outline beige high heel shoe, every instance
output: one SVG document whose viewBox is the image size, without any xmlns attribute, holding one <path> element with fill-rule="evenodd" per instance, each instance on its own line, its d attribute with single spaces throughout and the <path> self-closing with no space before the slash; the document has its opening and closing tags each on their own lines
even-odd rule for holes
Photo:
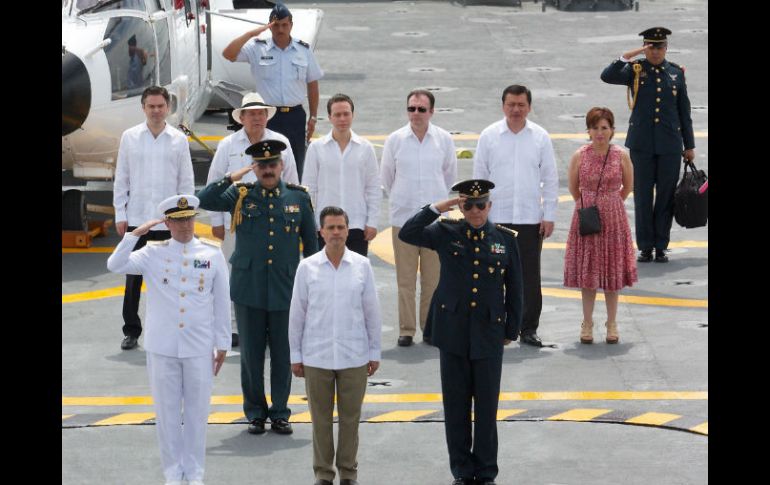
<svg viewBox="0 0 770 485">
<path fill-rule="evenodd" d="M 617 323 L 614 321 L 607 321 L 606 324 L 607 332 L 606 339 L 606 343 L 611 344 L 617 344 L 619 341 L 619 336 L 617 327 Z"/>
<path fill-rule="evenodd" d="M 593 326 L 593 321 L 589 322 L 581 322 L 580 342 L 584 344 L 593 344 L 593 332 L 592 334 Z"/>
</svg>

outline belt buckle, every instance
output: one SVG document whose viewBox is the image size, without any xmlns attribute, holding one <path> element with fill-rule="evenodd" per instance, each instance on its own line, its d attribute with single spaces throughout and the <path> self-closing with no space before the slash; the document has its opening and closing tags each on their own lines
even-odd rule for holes
<svg viewBox="0 0 770 485">
<path fill-rule="evenodd" d="M 291 108 L 289 107 L 280 107 L 277 109 L 281 112 L 289 112 Z"/>
</svg>

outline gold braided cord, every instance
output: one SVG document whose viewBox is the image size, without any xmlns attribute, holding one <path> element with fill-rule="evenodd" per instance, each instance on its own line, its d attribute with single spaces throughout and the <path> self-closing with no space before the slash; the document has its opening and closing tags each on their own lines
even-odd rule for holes
<svg viewBox="0 0 770 485">
<path fill-rule="evenodd" d="M 239 189 L 239 197 L 236 203 L 232 217 L 231 222 L 231 227 L 230 229 L 231 233 L 235 233 L 237 225 L 239 225 L 242 221 L 242 216 L 241 211 L 242 203 L 248 192 L 248 188 L 241 186 Z"/>
<path fill-rule="evenodd" d="M 633 96 L 631 94 L 631 89 L 629 86 L 627 89 L 627 102 L 630 110 L 634 110 L 633 109 L 635 105 L 638 93 L 639 87 L 640 72 L 642 71 L 642 65 L 636 62 L 633 66 L 634 75 Z"/>
</svg>

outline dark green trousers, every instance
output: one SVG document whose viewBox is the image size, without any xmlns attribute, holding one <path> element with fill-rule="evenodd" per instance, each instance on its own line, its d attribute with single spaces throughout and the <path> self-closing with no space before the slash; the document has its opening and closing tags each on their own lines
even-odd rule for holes
<svg viewBox="0 0 770 485">
<path fill-rule="evenodd" d="M 235 303 L 234 307 L 240 340 L 241 366 L 241 384 L 244 401 L 243 406 L 245 416 L 249 420 L 270 418 L 270 421 L 281 418 L 288 419 L 291 413 L 287 405 L 291 385 L 290 354 L 288 338 L 288 325 L 289 311 L 268 311 Z M 270 384 L 272 405 L 268 407 L 265 395 L 264 376 L 265 351 L 268 344 L 270 349 Z"/>
</svg>

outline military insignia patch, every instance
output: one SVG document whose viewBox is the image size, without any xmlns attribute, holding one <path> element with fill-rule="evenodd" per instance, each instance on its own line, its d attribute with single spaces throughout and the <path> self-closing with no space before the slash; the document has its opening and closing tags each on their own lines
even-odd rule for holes
<svg viewBox="0 0 770 485">
<path fill-rule="evenodd" d="M 284 207 L 284 211 L 287 213 L 298 213 L 300 212 L 300 208 L 299 204 L 294 204 L 292 205 L 288 205 Z"/>
<path fill-rule="evenodd" d="M 194 268 L 196 269 L 200 268 L 205 269 L 209 269 L 210 267 L 210 260 L 196 260 L 198 259 L 194 260 Z"/>
<path fill-rule="evenodd" d="M 505 254 L 506 250 L 505 246 L 499 243 L 495 243 L 490 245 L 490 252 L 494 254 Z"/>
<path fill-rule="evenodd" d="M 678 74 L 673 74 L 669 73 L 670 78 L 674 81 L 676 81 L 676 79 L 678 76 Z"/>
</svg>

